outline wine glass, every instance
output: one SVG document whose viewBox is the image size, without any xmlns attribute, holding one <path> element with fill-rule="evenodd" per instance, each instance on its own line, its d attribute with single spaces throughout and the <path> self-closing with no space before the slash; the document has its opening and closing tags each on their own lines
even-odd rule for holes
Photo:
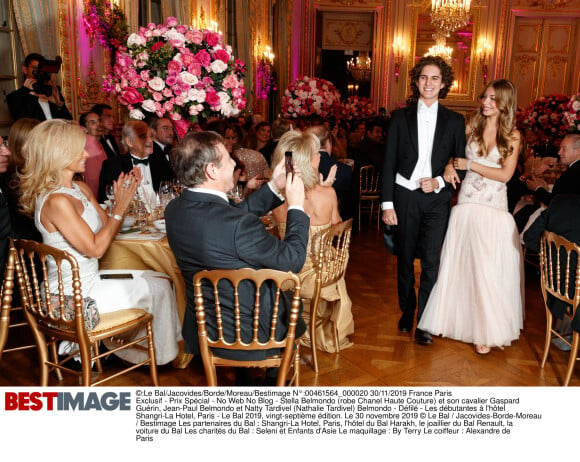
<svg viewBox="0 0 580 462">
<path fill-rule="evenodd" d="M 169 202 L 175 197 L 173 191 L 173 185 L 171 181 L 161 181 L 158 193 L 159 199 L 159 203 L 163 208 L 166 207 Z"/>
<path fill-rule="evenodd" d="M 181 195 L 183 188 L 183 186 L 180 180 L 176 178 L 174 179 L 173 180 L 173 188 L 176 196 L 177 196 Z"/>
<path fill-rule="evenodd" d="M 136 224 L 139 228 L 141 234 L 149 234 L 150 232 L 148 228 L 148 216 L 147 209 L 142 200 L 137 200 L 135 208 L 136 220 Z"/>
</svg>

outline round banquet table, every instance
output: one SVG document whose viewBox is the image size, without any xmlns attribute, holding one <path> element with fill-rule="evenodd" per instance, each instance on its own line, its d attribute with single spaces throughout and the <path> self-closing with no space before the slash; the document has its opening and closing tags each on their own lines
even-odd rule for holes
<svg viewBox="0 0 580 462">
<path fill-rule="evenodd" d="M 150 239 L 114 239 L 107 251 L 99 261 L 99 267 L 102 269 L 123 269 L 152 270 L 167 274 L 171 279 L 175 289 L 177 307 L 181 322 L 184 316 L 186 304 L 186 298 L 185 285 L 179 269 L 166 237 L 159 240 Z"/>
</svg>

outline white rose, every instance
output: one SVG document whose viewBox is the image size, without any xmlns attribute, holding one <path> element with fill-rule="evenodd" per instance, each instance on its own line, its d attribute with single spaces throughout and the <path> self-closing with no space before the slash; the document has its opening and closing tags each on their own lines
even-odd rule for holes
<svg viewBox="0 0 580 462">
<path fill-rule="evenodd" d="M 201 103 L 205 102 L 206 96 L 205 90 L 201 90 L 193 88 L 188 90 L 187 96 L 188 100 L 192 101 L 196 101 L 200 103 Z"/>
<path fill-rule="evenodd" d="M 144 46 L 146 43 L 146 39 L 140 35 L 136 33 L 132 33 L 128 38 L 127 41 L 127 45 L 130 46 Z"/>
<path fill-rule="evenodd" d="M 210 65 L 212 72 L 217 73 L 221 73 L 225 71 L 228 67 L 227 64 L 220 60 L 215 60 L 217 61 L 213 61 Z"/>
<path fill-rule="evenodd" d="M 219 97 L 222 104 L 229 103 L 230 99 L 231 99 L 227 92 L 226 92 L 221 91 L 217 93 L 218 97 Z"/>
<path fill-rule="evenodd" d="M 145 117 L 143 113 L 138 109 L 134 109 L 130 111 L 130 118 L 132 119 L 139 120 L 143 120 Z"/>
<path fill-rule="evenodd" d="M 165 82 L 162 78 L 158 77 L 155 77 L 148 82 L 149 87 L 155 91 L 160 91 L 164 89 L 165 87 Z"/>
<path fill-rule="evenodd" d="M 163 35 L 165 37 L 167 41 L 173 40 L 177 40 L 183 43 L 185 43 L 186 39 L 184 35 L 179 33 L 173 28 L 169 30 Z"/>
<path fill-rule="evenodd" d="M 226 116 L 227 117 L 234 115 L 234 110 L 232 106 L 229 103 L 225 102 L 222 99 L 221 110 L 222 115 Z"/>
<path fill-rule="evenodd" d="M 142 108 L 146 111 L 149 112 L 156 112 L 155 103 L 152 99 L 147 99 L 141 103 Z"/>
<path fill-rule="evenodd" d="M 184 71 L 180 73 L 180 77 L 183 82 L 188 85 L 192 86 L 198 83 L 198 78 L 194 75 L 186 71 Z"/>
</svg>

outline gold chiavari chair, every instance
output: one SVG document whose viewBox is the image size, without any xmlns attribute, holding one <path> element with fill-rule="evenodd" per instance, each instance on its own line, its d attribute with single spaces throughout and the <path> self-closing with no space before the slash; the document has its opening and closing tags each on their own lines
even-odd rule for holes
<svg viewBox="0 0 580 462">
<path fill-rule="evenodd" d="M 41 376 L 41 386 L 47 386 L 49 370 L 63 371 L 80 376 L 82 386 L 93 386 L 102 384 L 112 379 L 144 365 L 149 365 L 151 377 L 154 385 L 159 385 L 153 339 L 152 322 L 153 316 L 140 308 L 131 308 L 98 315 L 86 308 L 91 305 L 87 299 L 83 299 L 78 265 L 76 259 L 67 252 L 37 242 L 20 239 L 13 242 L 17 252 L 15 263 L 17 278 L 24 309 L 39 348 Z M 126 348 L 134 348 L 147 352 L 147 359 L 137 364 L 132 364 L 121 370 L 103 377 L 103 371 L 100 358 Z M 60 340 L 78 344 L 78 350 L 60 360 L 56 354 L 56 342 Z M 58 275 L 58 294 L 51 293 L 47 280 L 49 259 L 55 263 Z M 82 371 L 76 371 L 64 365 L 76 355 L 80 356 Z M 105 339 L 115 342 L 116 347 L 104 353 L 99 353 L 99 343 Z M 62 274 L 63 265 L 72 272 L 72 288 L 65 287 Z M 52 345 L 54 361 L 49 359 L 47 344 L 47 338 Z M 94 360 L 99 375 L 94 381 L 92 375 L 92 364 Z M 36 268 L 43 272 L 43 282 L 40 282 Z M 146 331 L 144 335 L 133 335 L 142 330 Z M 64 295 L 71 288 L 72 296 Z M 142 342 L 148 345 L 142 346 Z"/>
<path fill-rule="evenodd" d="M 284 386 L 291 369 L 293 369 L 290 385 L 299 386 L 300 374 L 300 352 L 295 337 L 295 332 L 300 310 L 300 279 L 295 273 L 266 269 L 258 269 L 243 268 L 235 270 L 204 270 L 194 276 L 194 290 L 199 343 L 208 386 L 217 386 L 216 366 L 279 368 L 277 386 Z M 265 290 L 276 290 L 272 306 L 267 308 L 270 312 L 268 321 L 269 335 L 267 339 L 260 338 L 259 332 L 260 324 L 266 324 L 261 318 L 260 311 L 264 309 L 261 294 L 263 285 Z M 288 315 L 288 328 L 283 338 L 276 334 L 278 327 L 280 302 L 284 291 L 292 293 L 291 306 Z M 280 353 L 261 359 L 244 360 L 227 358 L 228 354 L 216 351 L 216 349 L 248 352 L 252 351 L 279 350 Z M 246 325 L 243 324 L 245 316 L 241 312 L 240 298 L 244 298 L 249 292 L 253 302 L 253 312 L 251 318 L 246 320 Z M 208 314 L 216 319 L 216 332 L 208 332 L 207 320 Z M 243 338 L 243 332 L 251 332 L 251 339 Z M 235 333 L 233 338 L 226 339 L 228 333 Z M 204 289 L 204 281 L 208 281 L 210 286 Z"/>
<path fill-rule="evenodd" d="M 377 229 L 380 225 L 380 218 L 381 214 L 380 207 L 380 172 L 376 171 L 373 165 L 362 166 L 360 170 L 359 196 L 358 217 L 358 229 L 360 232 L 361 224 L 361 218 L 363 213 L 369 213 L 369 222 L 372 223 L 373 217 L 376 211 L 377 217 Z"/>
<path fill-rule="evenodd" d="M 555 304 L 561 303 L 565 305 L 564 315 L 570 319 L 574 318 L 580 302 L 580 246 L 579 246 L 552 232 L 545 231 L 542 236 L 540 246 L 541 289 L 545 304 L 547 320 L 545 344 L 541 367 L 545 366 L 551 344 L 552 336 L 556 336 L 571 347 L 567 369 L 563 384 L 565 387 L 569 384 L 577 358 L 580 341 L 580 334 L 574 330 L 572 342 L 569 341 L 554 328 L 553 315 L 550 309 Z"/>
<path fill-rule="evenodd" d="M 318 362 L 316 344 L 316 327 L 324 323 L 332 322 L 332 309 L 327 311 L 331 314 L 325 318 L 318 318 L 318 309 L 321 298 L 322 289 L 336 283 L 345 275 L 348 262 L 350 240 L 352 229 L 352 218 L 319 233 L 313 237 L 312 248 L 313 261 L 315 272 L 315 283 L 313 296 L 310 307 L 310 329 L 312 356 L 314 370 L 318 374 Z M 337 328 L 335 324 L 333 327 L 335 347 L 336 352 L 339 352 L 339 345 Z M 338 301 L 327 301 L 332 304 Z"/>
</svg>

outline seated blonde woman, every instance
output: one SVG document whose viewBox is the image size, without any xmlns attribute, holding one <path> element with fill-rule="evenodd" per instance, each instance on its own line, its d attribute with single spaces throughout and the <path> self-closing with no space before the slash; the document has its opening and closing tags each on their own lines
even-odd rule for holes
<svg viewBox="0 0 580 462">
<path fill-rule="evenodd" d="M 85 183 L 72 180 L 76 173 L 84 173 L 89 155 L 86 150 L 86 133 L 77 125 L 70 121 L 55 119 L 42 122 L 31 131 L 22 149 L 26 159 L 21 178 L 22 197 L 19 202 L 25 212 L 34 216 L 36 226 L 40 232 L 44 243 L 72 254 L 78 262 L 83 296 L 94 299 L 100 314 L 135 307 L 143 308 L 154 315 L 153 324 L 157 363 L 161 365 L 172 361 L 179 353 L 178 342 L 181 338 L 179 318 L 171 284 L 164 274 L 148 271 L 120 271 L 132 274 L 132 279 L 102 279 L 97 260 L 104 254 L 119 231 L 125 214 L 141 181 L 141 171 L 137 168 L 126 174 L 122 173 L 114 184 L 115 204 L 110 217 L 100 207 L 92 191 Z M 117 353 L 125 361 L 136 363 L 144 360 L 146 352 L 123 350 Z M 58 277 L 55 264 L 49 262 L 48 281 L 52 293 L 57 293 Z M 72 274 L 70 267 L 64 266 L 62 274 L 66 295 L 72 295 Z M 64 341 L 59 348 L 61 354 L 73 353 L 75 345 Z"/>
<path fill-rule="evenodd" d="M 303 315 L 307 318 L 310 311 L 310 300 L 313 295 L 315 277 L 310 246 L 314 235 L 341 221 L 336 193 L 330 185 L 335 171 L 329 174 L 328 186 L 321 184 L 318 166 L 320 161 L 319 140 L 313 135 L 295 130 L 286 133 L 282 136 L 273 154 L 272 165 L 277 165 L 288 151 L 292 152 L 293 169 L 301 173 L 305 189 L 304 212 L 310 216 L 310 239 L 308 245 L 306 262 L 300 273 L 302 284 L 301 295 L 303 299 L 304 308 Z M 342 350 L 352 345 L 348 338 L 354 331 L 354 324 L 351 310 L 352 303 L 348 295 L 344 278 L 334 285 L 323 289 L 318 310 L 319 316 L 327 316 L 326 310 L 331 309 L 327 301 L 339 300 L 334 309 L 332 316 L 338 331 L 339 346 Z M 331 325 L 327 324 L 319 327 L 317 331 L 317 348 L 327 352 L 335 352 L 334 338 Z M 280 238 L 284 238 L 286 221 L 287 207 L 285 203 L 273 211 L 273 215 L 279 227 Z M 310 336 L 308 331 L 302 339 L 303 344 L 310 346 Z"/>
</svg>

